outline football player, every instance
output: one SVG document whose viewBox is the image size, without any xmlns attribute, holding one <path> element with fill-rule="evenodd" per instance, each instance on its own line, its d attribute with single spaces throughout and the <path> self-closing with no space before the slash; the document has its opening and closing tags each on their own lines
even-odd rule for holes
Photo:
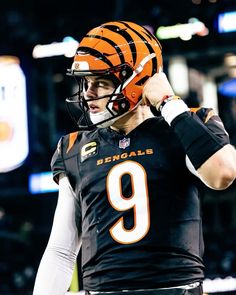
<svg viewBox="0 0 236 295">
<path fill-rule="evenodd" d="M 202 282 L 204 278 L 202 225 L 198 185 L 202 182 L 213 189 L 219 190 L 227 188 L 234 180 L 236 175 L 236 154 L 220 119 L 211 109 L 202 108 L 191 110 L 180 97 L 176 96 L 163 70 L 161 46 L 155 36 L 138 24 L 125 21 L 115 21 L 103 24 L 93 29 L 82 39 L 69 72 L 78 82 L 78 92 L 67 101 L 74 115 L 77 110 L 80 117 L 75 119 L 78 125 L 78 131 L 64 136 L 60 140 L 51 162 L 54 179 L 59 185 L 59 196 L 50 238 L 39 267 L 33 295 L 62 295 L 68 290 L 77 256 L 81 247 L 82 252 L 81 265 L 83 287 L 87 294 L 163 294 L 202 294 Z M 160 112 L 160 116 L 153 116 L 152 107 Z"/>
</svg>

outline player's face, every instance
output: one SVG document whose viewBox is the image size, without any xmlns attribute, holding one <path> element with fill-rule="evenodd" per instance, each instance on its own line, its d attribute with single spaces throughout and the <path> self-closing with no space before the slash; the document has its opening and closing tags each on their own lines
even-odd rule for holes
<svg viewBox="0 0 236 295">
<path fill-rule="evenodd" d="M 88 76 L 84 79 L 86 79 L 86 88 L 84 91 L 84 95 L 87 100 L 91 99 L 95 99 L 102 96 L 109 95 L 113 93 L 115 88 L 114 83 L 109 79 L 104 78 L 100 76 Z M 97 100 L 87 101 L 90 113 L 96 113 L 104 111 L 106 107 L 109 97 Z"/>
</svg>

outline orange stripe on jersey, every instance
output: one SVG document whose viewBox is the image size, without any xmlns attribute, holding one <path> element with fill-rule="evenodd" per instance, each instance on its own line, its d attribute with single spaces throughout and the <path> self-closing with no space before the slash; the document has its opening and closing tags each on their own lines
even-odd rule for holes
<svg viewBox="0 0 236 295">
<path fill-rule="evenodd" d="M 75 141 L 78 135 L 78 132 L 72 132 L 74 133 L 70 133 L 69 136 L 69 142 L 68 147 L 66 153 L 68 153 L 74 144 Z"/>
<path fill-rule="evenodd" d="M 215 110 L 210 110 L 207 115 L 205 120 L 204 123 L 207 123 L 210 118 L 216 115 L 217 114 L 213 111 Z"/>
<path fill-rule="evenodd" d="M 215 111 L 214 110 L 210 110 L 207 112 L 207 116 L 205 117 L 204 124 L 208 122 L 210 118 L 211 118 L 216 115 Z M 196 107 L 198 108 L 190 108 L 190 111 L 195 113 L 200 109 L 202 108 L 200 107 Z"/>
<path fill-rule="evenodd" d="M 190 111 L 195 113 L 201 108 L 199 107 L 195 108 L 190 108 Z"/>
</svg>

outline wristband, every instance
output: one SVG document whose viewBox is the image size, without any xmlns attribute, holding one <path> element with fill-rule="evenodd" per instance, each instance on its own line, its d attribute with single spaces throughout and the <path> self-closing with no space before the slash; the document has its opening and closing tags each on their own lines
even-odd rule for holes
<svg viewBox="0 0 236 295">
<path fill-rule="evenodd" d="M 162 102 L 160 106 L 161 115 L 163 116 L 166 122 L 170 125 L 171 125 L 171 122 L 179 115 L 187 111 L 189 111 L 189 109 L 185 102 L 179 97 L 177 96 L 171 96 L 166 98 L 162 101 Z"/>
<path fill-rule="evenodd" d="M 164 96 L 164 98 L 163 98 L 161 103 L 158 108 L 159 108 L 160 111 L 162 111 L 162 109 L 166 103 L 172 100 L 181 99 L 179 96 L 171 95 L 166 95 L 168 96 Z"/>
</svg>

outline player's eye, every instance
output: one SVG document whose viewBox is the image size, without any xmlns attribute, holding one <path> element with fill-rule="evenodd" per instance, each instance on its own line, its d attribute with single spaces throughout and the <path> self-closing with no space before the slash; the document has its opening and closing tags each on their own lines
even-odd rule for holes
<svg viewBox="0 0 236 295">
<path fill-rule="evenodd" d="M 99 81 L 95 81 L 97 82 L 96 87 L 106 88 L 107 89 L 113 87 L 114 87 L 113 82 L 109 80 L 97 80 Z"/>
</svg>

